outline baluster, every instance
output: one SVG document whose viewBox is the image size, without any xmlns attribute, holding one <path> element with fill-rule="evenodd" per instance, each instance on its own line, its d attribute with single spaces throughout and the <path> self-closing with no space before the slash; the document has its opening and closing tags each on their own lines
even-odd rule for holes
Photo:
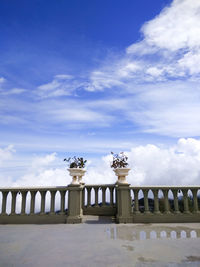
<svg viewBox="0 0 200 267">
<path fill-rule="evenodd" d="M 98 206 L 98 187 L 96 187 L 94 188 L 95 192 L 95 206 Z"/>
<path fill-rule="evenodd" d="M 41 209 L 40 213 L 41 215 L 45 214 L 45 201 L 46 191 L 40 191 L 41 197 Z"/>
<path fill-rule="evenodd" d="M 158 193 L 158 189 L 154 189 L 153 191 L 154 197 L 154 214 L 160 214 L 159 206 Z"/>
<path fill-rule="evenodd" d="M 174 213 L 177 213 L 175 214 L 180 213 L 179 209 L 178 196 L 178 190 L 177 189 L 173 189 L 172 191 L 174 198 Z"/>
<path fill-rule="evenodd" d="M 106 202 L 104 201 L 106 200 L 105 195 L 106 191 L 106 187 L 103 187 L 102 190 L 102 206 L 105 206 Z"/>
<path fill-rule="evenodd" d="M 85 206 L 85 195 L 86 189 L 87 188 L 83 187 L 82 194 L 82 208 L 86 207 Z M 68 200 L 69 202 L 69 198 L 68 196 Z M 69 204 L 68 202 L 68 206 L 69 208 Z"/>
<path fill-rule="evenodd" d="M 170 213 L 169 208 L 168 192 L 169 189 L 163 189 L 164 201 L 164 209 L 165 209 L 164 213 L 166 214 Z"/>
<path fill-rule="evenodd" d="M 21 215 L 25 215 L 26 203 L 26 201 L 27 191 L 21 191 L 22 197 L 22 202 L 21 211 Z"/>
<path fill-rule="evenodd" d="M 8 191 L 2 191 L 2 215 L 6 215 L 6 205 L 7 199 Z"/>
<path fill-rule="evenodd" d="M 148 189 L 144 189 L 143 191 L 144 197 L 144 213 L 150 213 L 149 209 L 148 196 L 148 192 L 149 190 Z"/>
<path fill-rule="evenodd" d="M 188 199 L 188 189 L 183 189 L 183 191 L 182 189 L 183 193 L 184 207 L 184 213 L 186 213 L 186 214 L 191 212 L 189 212 Z"/>
<path fill-rule="evenodd" d="M 113 206 L 114 205 L 113 196 L 114 188 L 112 187 L 109 188 L 110 192 L 110 205 Z"/>
<path fill-rule="evenodd" d="M 139 205 L 138 194 L 139 190 L 137 189 L 135 189 L 133 190 L 134 194 L 134 213 L 140 213 L 139 209 Z"/>
<path fill-rule="evenodd" d="M 66 191 L 60 191 L 61 199 L 61 203 L 60 210 L 61 208 L 60 214 L 65 214 L 65 197 Z"/>
<path fill-rule="evenodd" d="M 31 201 L 30 210 L 30 214 L 34 214 L 35 212 L 35 198 L 37 191 L 30 191 L 31 195 Z"/>
<path fill-rule="evenodd" d="M 51 201 L 50 214 L 54 214 L 55 212 L 55 197 L 56 191 L 54 190 L 53 192 L 52 190 L 50 191 L 51 197 Z"/>
<path fill-rule="evenodd" d="M 91 205 L 91 189 L 93 188 L 87 188 L 88 195 L 87 202 L 87 207 L 90 207 Z"/>
<path fill-rule="evenodd" d="M 16 205 L 16 197 L 18 192 L 14 191 L 11 192 L 12 196 L 11 211 L 11 215 L 17 214 L 15 213 Z"/>
<path fill-rule="evenodd" d="M 198 204 L 197 193 L 197 189 L 193 189 L 192 191 L 193 197 L 193 201 L 194 205 L 193 203 L 194 206 L 193 213 L 199 213 Z"/>
<path fill-rule="evenodd" d="M 116 207 L 118 202 L 118 197 L 117 190 L 115 187 L 115 199 Z"/>
<path fill-rule="evenodd" d="M 2 202 L 2 215 L 6 215 L 6 205 L 7 199 L 8 191 L 3 191 L 2 194 L 2 199 L 3 197 Z"/>
</svg>

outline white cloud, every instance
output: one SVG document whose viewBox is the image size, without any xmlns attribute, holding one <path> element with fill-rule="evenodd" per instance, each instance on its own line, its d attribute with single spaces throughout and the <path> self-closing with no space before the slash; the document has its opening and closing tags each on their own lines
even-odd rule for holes
<svg viewBox="0 0 200 267">
<path fill-rule="evenodd" d="M 65 74 L 60 74 L 55 76 L 56 79 L 65 80 L 69 80 L 75 78 L 71 75 Z"/>
<path fill-rule="evenodd" d="M 178 143 L 174 146 L 166 148 L 161 148 L 154 145 L 141 146 L 133 148 L 128 153 L 130 160 L 130 165 L 133 170 L 130 175 L 130 179 L 131 183 L 136 184 L 151 185 L 149 184 L 179 185 L 198 185 L 200 180 L 200 140 L 190 139 L 179 139 Z"/>
<path fill-rule="evenodd" d="M 186 139 L 182 138 L 178 140 L 177 145 L 166 147 L 161 147 L 151 144 L 143 146 L 134 146 L 131 150 L 124 152 L 128 155 L 131 171 L 128 177 L 128 182 L 132 185 L 198 185 L 200 180 L 200 140 L 190 138 Z M 8 186 L 61 186 L 69 184 L 72 181 L 63 162 L 63 167 L 59 167 L 62 160 L 56 156 L 56 152 L 42 157 L 33 158 L 29 169 L 27 169 L 25 174 L 15 181 L 14 180 L 6 181 L 1 180 L 1 186 L 7 185 Z M 107 155 L 94 164 L 91 160 L 87 167 L 87 172 L 84 178 L 85 184 L 98 184 L 115 183 L 116 179 L 114 173 L 110 167 L 111 156 Z"/>
<path fill-rule="evenodd" d="M 56 160 L 56 154 L 54 151 L 54 153 L 46 155 L 47 156 L 41 157 L 37 157 L 33 159 L 32 163 L 32 167 L 33 169 L 35 168 L 46 167 Z"/>
<path fill-rule="evenodd" d="M 65 74 L 62 74 L 54 76 L 54 79 L 49 83 L 43 84 L 39 86 L 38 87 L 36 93 L 42 98 L 56 97 L 63 96 L 68 96 L 72 94 L 75 91 L 84 85 L 85 85 L 85 82 L 79 81 L 72 76 L 70 75 Z"/>
<path fill-rule="evenodd" d="M 186 71 L 188 71 L 190 75 L 195 75 L 200 73 L 200 64 L 199 66 L 200 58 L 200 50 L 198 51 L 191 51 L 185 54 L 184 55 L 181 59 L 178 60 L 178 65 L 183 69 Z"/>
<path fill-rule="evenodd" d="M 160 58 L 159 63 L 162 63 L 161 69 L 165 69 L 165 75 L 173 76 L 174 77 L 199 74 L 200 70 L 198 66 L 200 49 L 200 2 L 197 0 L 174 0 L 171 5 L 163 9 L 161 13 L 152 20 L 144 24 L 141 30 L 144 39 L 141 42 L 133 44 L 127 48 L 127 54 L 140 54 L 141 56 L 145 55 L 158 53 Z M 175 70 L 169 74 L 167 71 L 167 67 Z M 157 64 L 155 61 L 153 64 Z"/>
<path fill-rule="evenodd" d="M 166 147 L 150 144 L 143 146 L 136 146 L 125 152 L 128 156 L 129 166 L 131 170 L 126 180 L 133 186 L 136 185 L 171 185 L 199 185 L 200 177 L 200 140 L 190 138 L 186 139 L 182 138 L 178 140 L 177 145 Z M 0 174 L 0 187 L 36 187 L 41 186 L 45 187 L 52 186 L 66 186 L 71 183 L 71 178 L 64 163 L 62 167 L 60 163 L 63 159 L 58 158 L 55 152 L 41 157 L 34 156 L 34 158 L 29 162 L 29 166 L 21 176 L 17 180 L 10 175 L 6 175 L 6 177 Z M 112 159 L 111 155 L 107 155 L 95 163 L 90 160 L 88 165 L 86 174 L 83 179 L 86 184 L 113 184 L 116 182 L 117 178 L 110 166 Z M 11 161 L 10 154 L 12 147 L 9 147 L 0 151 L 7 152 L 0 155 L 7 161 Z M 36 197 L 36 211 L 40 209 L 40 198 Z M 20 212 L 20 195 L 17 199 L 17 211 Z M 47 210 L 50 206 L 50 197 L 48 192 L 47 195 Z M 56 209 L 59 209 L 59 201 L 56 200 Z M 9 195 L 8 202 L 12 200 Z M 28 196 L 28 201 L 30 204 L 30 196 Z M 6 211 L 10 213 L 10 208 Z"/>
<path fill-rule="evenodd" d="M 0 94 L 3 95 L 18 95 L 22 93 L 26 92 L 26 90 L 21 88 L 11 88 L 13 89 L 5 90 L 0 91 Z"/>
<path fill-rule="evenodd" d="M 160 49 L 166 49 L 172 51 L 176 51 L 182 49 L 195 49 L 200 46 L 200 2 L 197 0 L 174 0 L 170 6 L 163 9 L 161 13 L 152 20 L 144 24 L 141 30 L 144 36 L 144 41 L 150 46 L 156 47 Z"/>
<path fill-rule="evenodd" d="M 200 140 L 190 138 L 186 139 L 182 138 L 175 145 L 166 147 L 150 144 L 143 146 L 136 146 L 125 152 L 128 156 L 129 166 L 131 170 L 126 180 L 133 186 L 136 185 L 167 185 L 171 186 L 176 185 L 199 185 L 200 177 Z M 56 153 L 52 153 L 41 157 L 36 156 L 31 160 L 29 162 L 29 168 L 26 167 L 23 174 L 17 179 L 11 175 L 12 174 L 4 176 L 0 173 L 0 187 L 36 187 L 41 186 L 45 187 L 52 186 L 66 186 L 71 183 L 72 179 L 67 170 L 67 166 L 61 166 L 62 159 L 58 157 Z M 107 155 L 96 161 L 88 160 L 87 171 L 83 179 L 86 184 L 113 184 L 116 182 L 117 178 L 110 166 L 112 159 L 111 155 Z M 1 150 L 0 157 L 3 155 L 3 160 L 11 161 L 12 146 Z M 40 210 L 40 198 L 36 198 L 36 210 Z M 17 199 L 17 211 L 20 211 L 20 195 Z M 49 193 L 47 193 L 47 206 L 50 207 L 49 201 L 50 199 Z M 56 200 L 56 209 L 59 209 L 59 201 Z M 7 201 L 11 201 L 10 195 Z M 30 196 L 27 197 L 30 201 Z M 9 207 L 7 212 L 10 212 Z"/>
<path fill-rule="evenodd" d="M 145 23 L 141 28 L 142 38 L 140 42 L 131 44 L 126 50 L 126 53 L 114 59 L 107 60 L 103 66 L 93 71 L 90 76 L 90 82 L 87 88 L 91 91 L 102 90 L 114 87 L 119 87 L 123 90 L 136 83 L 153 82 L 164 80 L 185 78 L 186 79 L 200 74 L 199 62 L 200 46 L 200 2 L 197 0 L 174 0 L 172 4 L 162 10 L 160 14 L 153 19 Z M 134 66 L 130 68 L 127 66 Z"/>
<path fill-rule="evenodd" d="M 61 108 L 56 110 L 48 111 L 51 116 L 51 119 L 55 119 L 56 121 L 60 121 L 73 123 L 78 122 L 92 122 L 94 127 L 94 125 L 98 126 L 103 125 L 105 126 L 110 124 L 108 123 L 112 121 L 112 116 L 106 115 L 100 112 L 92 110 L 83 106 L 76 107 L 72 106 L 71 108 Z M 79 125 L 80 127 L 82 126 L 80 125 Z"/>
<path fill-rule="evenodd" d="M 13 153 L 15 152 L 13 145 L 10 145 L 5 148 L 0 148 L 0 166 L 2 166 L 6 161 L 11 159 L 13 157 Z"/>
<path fill-rule="evenodd" d="M 2 172 L 2 168 L 8 168 L 10 167 L 10 163 L 12 164 L 11 162 L 13 158 L 13 154 L 15 153 L 15 149 L 14 149 L 13 145 L 10 145 L 4 148 L 0 148 L 0 187 L 3 186 L 12 185 L 12 175 L 10 174 L 6 174 Z"/>
<path fill-rule="evenodd" d="M 4 77 L 0 77 L 0 84 L 4 83 L 6 80 Z"/>
</svg>

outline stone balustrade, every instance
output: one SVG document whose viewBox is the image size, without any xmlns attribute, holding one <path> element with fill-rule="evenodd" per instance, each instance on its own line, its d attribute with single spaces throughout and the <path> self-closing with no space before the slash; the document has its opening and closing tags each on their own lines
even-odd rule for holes
<svg viewBox="0 0 200 267">
<path fill-rule="evenodd" d="M 138 223 L 187 222 L 200 222 L 200 186 L 131 186 L 127 183 L 106 184 L 98 185 L 87 185 L 75 183 L 67 186 L 59 187 L 12 188 L 0 188 L 0 223 L 81 223 L 83 215 L 100 215 L 115 216 L 117 223 Z"/>
<path fill-rule="evenodd" d="M 200 215 L 198 199 L 198 192 L 199 194 L 199 201 L 200 203 L 200 186 L 138 186 L 134 187 L 130 187 L 132 210 L 134 222 L 141 222 L 141 218 L 143 222 L 154 222 L 154 220 L 161 222 L 188 222 L 192 220 L 194 222 L 199 221 L 200 217 L 198 216 Z"/>
<path fill-rule="evenodd" d="M 34 221 L 49 223 L 66 222 L 66 204 L 65 197 L 68 191 L 68 187 L 59 187 L 46 187 L 16 188 L 0 188 L 1 200 L 1 205 L 0 222 L 5 223 L 20 223 L 22 222 L 27 223 L 36 222 Z M 49 201 L 49 211 L 46 210 L 47 200 Z M 55 205 L 55 197 L 57 200 L 57 211 Z M 37 203 L 39 207 L 35 208 Z M 47 198 L 47 194 L 49 195 L 48 200 Z M 19 210 L 17 213 L 17 209 Z"/>
<path fill-rule="evenodd" d="M 85 185 L 83 189 L 83 202 L 82 200 L 83 208 L 83 212 L 84 214 L 99 215 L 111 215 L 109 216 L 115 215 L 116 211 L 116 202 L 115 204 L 116 197 L 115 193 L 116 195 L 115 185 L 111 184 L 104 184 L 100 185 Z"/>
</svg>

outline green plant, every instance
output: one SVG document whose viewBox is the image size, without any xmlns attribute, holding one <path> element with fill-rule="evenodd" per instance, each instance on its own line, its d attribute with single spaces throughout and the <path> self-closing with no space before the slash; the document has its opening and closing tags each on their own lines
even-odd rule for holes
<svg viewBox="0 0 200 267">
<path fill-rule="evenodd" d="M 74 157 L 65 158 L 64 161 L 68 162 L 69 168 L 84 168 L 87 161 L 88 160 L 84 160 L 82 157 L 78 157 L 78 158 L 74 156 Z"/>
<path fill-rule="evenodd" d="M 118 154 L 114 154 L 114 152 L 111 152 L 112 156 L 113 156 L 113 160 L 111 164 L 111 168 L 117 169 L 118 168 L 126 168 L 128 165 L 128 161 L 127 163 L 128 157 L 123 153 L 125 152 L 121 152 Z"/>
</svg>

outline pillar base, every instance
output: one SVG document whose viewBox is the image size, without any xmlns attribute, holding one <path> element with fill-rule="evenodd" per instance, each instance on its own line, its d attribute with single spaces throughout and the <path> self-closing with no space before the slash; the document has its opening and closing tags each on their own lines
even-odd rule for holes
<svg viewBox="0 0 200 267">
<path fill-rule="evenodd" d="M 71 224 L 83 223 L 82 222 L 82 217 L 80 216 L 68 216 L 66 220 L 66 223 Z"/>
<path fill-rule="evenodd" d="M 133 217 L 125 217 L 117 216 L 116 219 L 116 223 L 132 223 L 133 221 Z"/>
</svg>

